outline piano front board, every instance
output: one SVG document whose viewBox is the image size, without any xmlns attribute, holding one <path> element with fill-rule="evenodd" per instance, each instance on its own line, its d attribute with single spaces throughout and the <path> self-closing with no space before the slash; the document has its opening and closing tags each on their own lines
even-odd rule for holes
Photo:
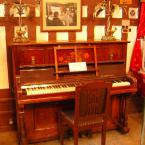
<svg viewBox="0 0 145 145">
<path fill-rule="evenodd" d="M 27 84 L 31 85 L 48 82 L 57 82 L 61 80 L 65 81 L 71 78 L 72 80 L 81 79 L 85 78 L 89 76 L 93 81 L 93 78 L 105 78 L 106 81 L 109 78 L 116 78 L 119 76 L 126 76 L 126 63 L 127 41 L 86 41 L 84 42 L 60 42 L 38 43 L 29 43 L 17 44 L 17 43 L 9 45 L 12 53 L 13 70 L 14 86 L 16 101 L 17 109 L 17 117 L 19 137 L 19 141 L 23 144 L 57 138 L 58 137 L 57 118 L 57 112 L 61 109 L 68 109 L 73 106 L 74 100 L 74 92 L 70 93 L 64 93 L 44 95 L 35 95 L 30 97 L 22 93 L 21 86 Z M 136 82 L 132 80 L 131 86 L 126 89 L 126 87 L 119 88 L 120 90 L 116 88 L 112 90 L 112 97 L 110 109 L 110 119 L 108 122 L 108 129 L 113 129 L 120 128 L 124 132 L 128 132 L 128 129 L 126 113 L 126 96 L 132 93 L 136 92 Z M 87 66 L 89 69 L 85 72 L 71 73 L 68 69 L 68 63 L 75 61 L 83 61 L 87 62 Z M 39 71 L 39 70 L 48 70 L 41 73 Z M 57 48 L 57 53 L 53 50 Z M 98 129 L 94 129 L 95 132 Z"/>
</svg>

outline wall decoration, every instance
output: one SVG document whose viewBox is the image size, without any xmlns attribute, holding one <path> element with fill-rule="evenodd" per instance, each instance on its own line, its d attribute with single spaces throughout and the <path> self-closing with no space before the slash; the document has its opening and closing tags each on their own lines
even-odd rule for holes
<svg viewBox="0 0 145 145">
<path fill-rule="evenodd" d="M 30 40 L 25 36 L 26 32 L 26 29 L 23 29 L 22 17 L 27 16 L 29 15 L 30 9 L 29 5 L 27 4 L 23 4 L 21 0 L 20 0 L 17 2 L 12 3 L 12 5 L 10 9 L 10 15 L 16 17 L 18 17 L 19 21 L 19 29 L 16 30 L 16 34 L 14 38 L 13 39 L 14 42 L 27 42 Z"/>
<path fill-rule="evenodd" d="M 106 10 L 106 14 L 105 14 L 107 22 L 105 31 L 105 35 L 103 37 L 102 35 L 102 40 L 116 40 L 116 39 L 113 35 L 116 30 L 116 28 L 114 29 L 112 29 L 111 20 L 111 18 L 113 14 L 116 9 L 119 9 L 119 5 L 115 4 L 111 4 L 111 1 L 102 0 L 102 2 L 98 3 L 94 8 L 93 17 L 96 18 L 100 13 L 101 12 L 104 10 Z"/>
<path fill-rule="evenodd" d="M 132 4 L 132 0 L 120 0 L 120 4 Z"/>
<path fill-rule="evenodd" d="M 29 41 L 28 38 L 28 27 L 23 25 L 24 26 L 19 27 L 21 26 L 15 26 L 14 29 L 14 35 L 13 42 L 28 42 Z"/>
<path fill-rule="evenodd" d="M 36 8 L 40 6 L 40 0 L 35 0 L 36 4 L 27 4 L 22 2 L 24 1 L 20 0 L 12 0 L 14 1 L 3 0 L 3 2 L 0 1 L 0 17 L 4 17 L 5 15 L 5 11 L 9 10 L 6 7 L 10 8 L 9 11 L 10 15 L 10 16 L 17 17 L 18 17 L 18 23 L 19 27 L 15 26 L 14 35 L 13 42 L 21 43 L 22 42 L 28 42 L 29 40 L 27 36 L 26 38 L 27 33 L 25 27 L 22 22 L 22 17 L 28 17 L 30 12 L 30 7 L 36 7 Z"/>
<path fill-rule="evenodd" d="M 129 8 L 129 18 L 132 19 L 137 19 L 138 17 L 138 8 Z"/>
<path fill-rule="evenodd" d="M 131 31 L 130 27 L 129 29 L 130 24 L 130 20 L 126 19 L 123 19 L 122 22 L 122 33 L 127 33 Z"/>
<path fill-rule="evenodd" d="M 42 12 L 42 26 L 42 31 L 63 31 L 76 30 L 80 30 L 81 28 L 81 0 L 46 0 L 42 0 L 41 6 Z"/>
<path fill-rule="evenodd" d="M 105 1 L 107 0 L 102 0 L 102 2 L 101 2 L 96 5 L 95 4 L 93 15 L 94 18 L 98 17 L 99 14 L 104 10 L 106 10 L 105 16 L 106 18 L 106 23 L 105 34 L 106 35 L 102 36 L 102 40 L 116 40 L 116 39 L 113 35 L 116 30 L 118 29 L 114 27 L 112 30 L 111 18 L 115 18 L 114 17 L 118 18 L 122 18 L 122 8 L 125 12 L 126 14 L 126 7 L 124 5 L 121 7 L 120 8 L 118 4 L 110 3 L 112 2 L 111 0 Z"/>
</svg>

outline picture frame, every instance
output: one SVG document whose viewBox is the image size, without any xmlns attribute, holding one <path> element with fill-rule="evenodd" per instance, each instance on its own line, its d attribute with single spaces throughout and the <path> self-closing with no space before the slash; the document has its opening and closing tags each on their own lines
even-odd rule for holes
<svg viewBox="0 0 145 145">
<path fill-rule="evenodd" d="M 41 20 L 42 18 L 41 25 L 41 30 L 44 31 L 72 31 L 76 30 L 77 31 L 81 30 L 81 0 L 42 0 L 41 3 Z"/>
<path fill-rule="evenodd" d="M 132 4 L 132 0 L 120 0 L 120 4 Z"/>
</svg>

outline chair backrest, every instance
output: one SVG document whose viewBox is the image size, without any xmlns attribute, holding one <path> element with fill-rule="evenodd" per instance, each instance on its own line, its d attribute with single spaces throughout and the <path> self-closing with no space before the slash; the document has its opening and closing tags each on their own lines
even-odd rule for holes
<svg viewBox="0 0 145 145">
<path fill-rule="evenodd" d="M 77 122 L 79 120 L 87 120 L 92 119 L 99 116 L 103 116 L 102 117 L 106 115 L 108 110 L 109 110 L 110 94 L 111 83 L 110 82 L 100 81 L 95 81 L 81 86 L 79 86 L 76 88 L 75 103 L 75 121 Z"/>
</svg>

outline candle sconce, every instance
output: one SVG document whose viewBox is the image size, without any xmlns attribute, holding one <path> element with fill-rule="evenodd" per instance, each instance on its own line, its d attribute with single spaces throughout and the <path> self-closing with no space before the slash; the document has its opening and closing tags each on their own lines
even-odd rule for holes
<svg viewBox="0 0 145 145">
<path fill-rule="evenodd" d="M 17 31 L 16 29 L 16 34 L 13 39 L 13 42 L 27 42 L 30 40 L 25 36 L 26 34 L 26 29 L 23 28 L 22 17 L 24 16 L 28 16 L 30 11 L 30 8 L 28 4 L 23 4 L 21 1 L 21 0 L 17 1 L 15 1 L 15 2 L 10 5 L 12 5 L 10 9 L 10 16 L 13 16 L 18 17 L 18 21 L 19 19 L 18 23 L 19 25 Z"/>
<path fill-rule="evenodd" d="M 115 40 L 117 39 L 113 36 L 114 32 L 118 29 L 116 28 L 112 29 L 111 20 L 111 18 L 113 14 L 116 10 L 119 10 L 119 5 L 115 4 L 111 4 L 111 1 L 109 0 L 103 0 L 102 2 L 96 5 L 94 9 L 93 16 L 95 18 L 99 15 L 102 10 L 106 10 L 106 14 L 105 12 L 107 23 L 106 21 L 105 36 L 102 36 L 101 40 Z M 124 10 L 124 7 L 123 8 Z"/>
<path fill-rule="evenodd" d="M 107 15 L 107 27 L 105 32 L 105 36 L 102 36 L 102 40 L 116 40 L 116 39 L 113 35 L 114 33 L 117 29 L 118 28 L 112 29 L 111 20 L 111 18 L 113 14 L 113 12 L 116 10 L 114 9 L 120 6 L 113 4 L 111 6 L 110 1 L 111 0 L 109 0 L 107 4 L 108 4 L 108 7 L 106 15 Z"/>
<path fill-rule="evenodd" d="M 18 17 L 19 21 L 18 22 L 18 30 L 17 28 L 16 33 L 13 39 L 13 42 L 17 42 L 19 43 L 24 42 L 28 42 L 29 40 L 26 36 L 27 30 L 26 26 L 25 28 L 22 22 L 22 18 L 25 16 L 26 17 L 28 17 L 30 12 L 30 7 L 36 7 L 40 4 L 40 0 L 36 0 L 36 4 L 35 5 L 31 4 L 26 4 L 22 3 L 22 0 L 16 0 L 12 3 L 9 4 L 11 5 L 10 12 L 10 16 L 13 16 Z"/>
</svg>

